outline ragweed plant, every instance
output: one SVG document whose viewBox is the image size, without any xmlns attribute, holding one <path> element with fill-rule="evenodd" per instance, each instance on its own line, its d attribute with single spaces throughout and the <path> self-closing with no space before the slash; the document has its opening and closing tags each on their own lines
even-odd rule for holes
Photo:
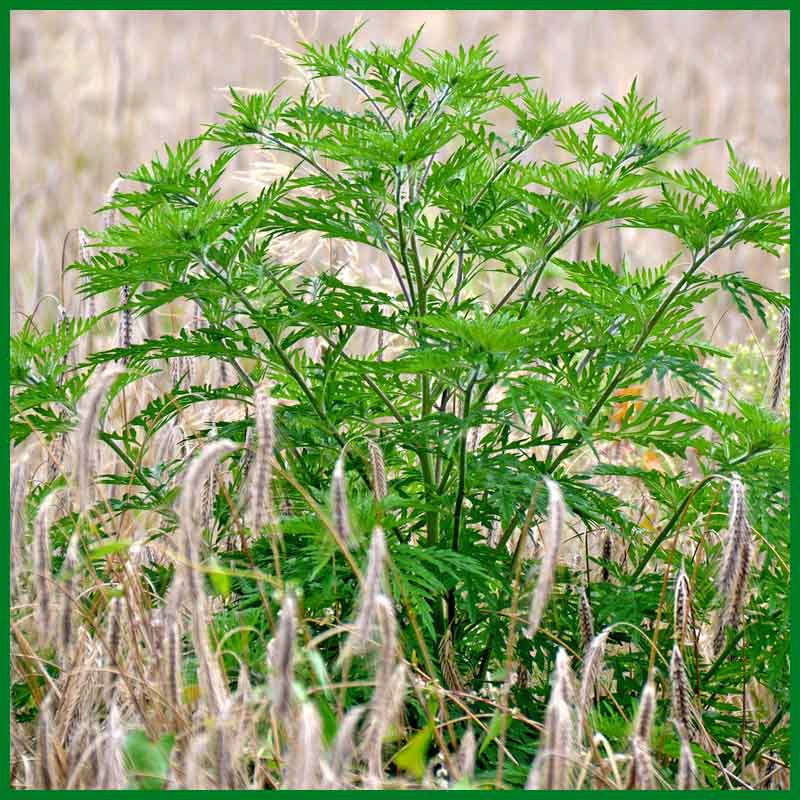
<svg viewBox="0 0 800 800">
<path fill-rule="evenodd" d="M 418 34 L 395 49 L 354 47 L 354 33 L 328 47 L 306 44 L 296 60 L 310 83 L 302 93 L 231 91 L 230 109 L 199 137 L 179 144 L 114 184 L 103 230 L 82 234 L 77 283 L 84 299 L 107 299 L 42 331 L 32 319 L 12 342 L 12 435 L 18 451 L 13 496 L 16 781 L 21 785 L 294 788 L 436 784 L 551 788 L 775 785 L 788 759 L 788 439 L 783 404 L 733 396 L 718 406 L 720 348 L 706 341 L 703 308 L 716 292 L 732 296 L 739 314 L 761 316 L 787 308 L 787 298 L 724 266 L 727 252 L 748 246 L 763 250 L 765 271 L 788 243 L 789 182 L 744 163 L 729 146 L 726 186 L 674 163 L 701 143 L 670 125 L 636 87 L 598 108 L 551 99 L 533 80 L 498 67 L 489 39 L 455 52 L 418 51 Z M 672 237 L 676 253 L 667 263 L 610 263 L 601 251 L 573 260 L 571 244 L 595 226 L 617 226 Z M 257 194 L 232 195 L 225 180 L 239 154 L 253 151 L 269 161 L 272 177 Z M 351 86 L 357 110 L 329 106 L 313 88 L 324 78 Z M 65 696 L 79 676 L 97 671 L 115 678 L 64 711 Z M 96 758 L 66 751 L 76 736 Z"/>
</svg>

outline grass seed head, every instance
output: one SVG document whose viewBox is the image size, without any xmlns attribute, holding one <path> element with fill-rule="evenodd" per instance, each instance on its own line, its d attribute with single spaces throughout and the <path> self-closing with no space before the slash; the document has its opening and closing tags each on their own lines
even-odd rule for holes
<svg viewBox="0 0 800 800">
<path fill-rule="evenodd" d="M 579 620 L 582 643 L 584 650 L 594 637 L 594 620 L 591 605 L 585 588 L 581 588 L 579 596 Z"/>
<path fill-rule="evenodd" d="M 76 455 L 75 472 L 75 482 L 78 492 L 78 504 L 81 511 L 85 510 L 92 500 L 94 455 L 96 447 L 101 404 L 113 382 L 122 373 L 119 368 L 113 367 L 93 375 L 89 389 L 79 403 L 79 423 L 75 436 L 75 445 L 73 449 Z"/>
<path fill-rule="evenodd" d="M 277 632 L 269 652 L 272 699 L 272 705 L 276 718 L 284 721 L 288 719 L 292 697 L 292 690 L 294 678 L 295 643 L 297 632 L 297 602 L 292 592 L 285 593 L 279 614 Z"/>
<path fill-rule="evenodd" d="M 674 636 L 676 643 L 682 645 L 685 641 L 689 625 L 689 621 L 691 609 L 691 587 L 687 573 L 686 574 L 683 564 L 675 580 L 674 597 L 673 621 L 674 625 Z"/>
<path fill-rule="evenodd" d="M 671 710 L 673 722 L 682 732 L 682 736 L 688 736 L 691 729 L 691 691 L 684 661 L 679 647 L 676 643 L 673 647 L 669 670 L 671 691 Z"/>
<path fill-rule="evenodd" d="M 378 621 L 376 607 L 378 597 L 383 592 L 385 563 L 387 555 L 386 546 L 383 531 L 380 527 L 376 527 L 373 532 L 368 555 L 368 560 L 366 572 L 358 603 L 356 617 L 353 624 L 351 633 L 344 648 L 346 652 L 357 654 L 363 653 L 375 638 L 374 631 Z"/>
<path fill-rule="evenodd" d="M 344 451 L 339 455 L 334 467 L 330 491 L 330 501 L 334 524 L 338 537 L 348 548 L 352 547 L 353 539 L 349 519 L 344 463 L 345 456 Z"/>
<path fill-rule="evenodd" d="M 778 410 L 782 397 L 788 365 L 788 355 L 790 340 L 790 321 L 788 309 L 784 309 L 781 315 L 777 349 L 770 391 L 770 408 L 774 411 Z"/>
<path fill-rule="evenodd" d="M 369 440 L 367 444 L 371 464 L 373 489 L 376 502 L 380 502 L 387 494 L 387 482 L 384 458 L 381 448 L 376 442 Z"/>
<path fill-rule="evenodd" d="M 527 627 L 525 632 L 528 638 L 533 638 L 539 627 L 548 603 L 554 582 L 565 512 L 564 502 L 560 488 L 556 482 L 546 478 L 545 480 L 548 490 L 548 521 L 538 579 L 532 597 Z"/>
<path fill-rule="evenodd" d="M 59 647 L 65 664 L 69 662 L 75 622 L 77 598 L 79 559 L 79 536 L 76 531 L 71 537 L 61 571 L 62 579 L 60 583 L 61 599 L 61 606 L 59 616 Z"/>
<path fill-rule="evenodd" d="M 249 484 L 249 526 L 255 535 L 260 532 L 264 525 L 272 521 L 273 511 L 272 486 L 272 465 L 275 443 L 274 418 L 270 387 L 269 382 L 265 381 L 255 388 L 254 399 L 255 445 L 251 441 L 252 465 L 248 472 Z"/>
<path fill-rule="evenodd" d="M 321 777 L 321 766 L 322 748 L 321 743 L 322 727 L 318 712 L 312 702 L 304 702 L 301 707 L 294 735 L 288 746 L 286 757 L 286 769 L 283 788 L 291 790 L 307 790 L 319 788 Z"/>
<path fill-rule="evenodd" d="M 687 737 L 681 734 L 680 739 L 680 751 L 676 781 L 676 788 L 679 790 L 691 790 L 695 788 L 697 783 L 696 777 L 697 773 L 695 762 L 690 743 Z"/>
<path fill-rule="evenodd" d="M 602 672 L 605 658 L 605 652 L 610 630 L 606 629 L 593 638 L 585 650 L 581 672 L 581 682 L 579 688 L 578 704 L 581 720 L 585 720 L 591 707 L 598 678 Z"/>
</svg>

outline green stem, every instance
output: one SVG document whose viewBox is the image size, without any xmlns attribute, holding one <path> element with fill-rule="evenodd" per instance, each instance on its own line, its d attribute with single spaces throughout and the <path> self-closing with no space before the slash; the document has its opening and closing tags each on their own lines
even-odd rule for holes
<svg viewBox="0 0 800 800">
<path fill-rule="evenodd" d="M 526 291 L 519 316 L 523 315 L 530 300 L 537 288 L 545 268 L 555 254 L 559 250 L 579 231 L 582 225 L 581 219 L 577 221 L 567 229 L 546 252 L 538 262 L 537 271 L 531 284 Z M 502 309 L 513 296 L 528 274 L 520 276 L 488 315 L 492 316 Z"/>
<path fill-rule="evenodd" d="M 143 485 L 151 492 L 155 490 L 155 488 L 141 471 L 127 455 L 108 434 L 101 432 L 97 435 L 103 442 L 109 446 L 126 465 Z"/>
<path fill-rule="evenodd" d="M 458 551 L 459 545 L 460 531 L 465 493 L 466 469 L 468 437 L 469 430 L 467 423 L 470 413 L 472 391 L 477 381 L 477 370 L 475 370 L 471 380 L 465 392 L 464 406 L 462 416 L 462 432 L 459 446 L 457 494 L 455 504 L 453 520 L 452 543 L 452 551 Z"/>
<path fill-rule="evenodd" d="M 652 543 L 642 558 L 633 572 L 631 577 L 635 579 L 639 577 L 659 547 L 672 531 L 682 518 L 690 503 L 698 492 L 706 485 L 713 480 L 718 479 L 724 479 L 724 476 L 717 474 L 713 474 L 708 476 L 696 484 L 687 494 L 663 529 Z"/>
<path fill-rule="evenodd" d="M 745 766 L 749 765 L 759 754 L 760 749 L 767 740 L 782 719 L 786 712 L 785 707 L 781 704 L 772 719 L 761 732 L 752 745 L 744 762 Z"/>
<path fill-rule="evenodd" d="M 492 185 L 514 162 L 521 155 L 533 144 L 535 140 L 530 140 L 517 146 L 512 153 L 492 175 L 471 201 L 468 208 L 472 209 L 477 205 Z M 453 231 L 443 246 L 439 256 L 435 259 L 430 273 L 425 283 L 426 287 L 430 287 L 438 274 L 453 243 L 466 224 L 466 220 L 462 220 L 460 226 Z"/>
<path fill-rule="evenodd" d="M 330 420 L 310 387 L 291 361 L 287 354 L 278 341 L 276 336 L 261 320 L 262 313 L 252 305 L 245 295 L 235 289 L 222 272 L 218 271 L 203 254 L 201 258 L 204 267 L 208 270 L 218 279 L 225 284 L 228 289 L 235 294 L 244 305 L 253 319 L 259 326 L 267 338 L 272 349 L 286 370 L 307 398 L 318 417 L 325 423 L 331 434 L 342 447 L 345 445 L 345 440 Z"/>
</svg>

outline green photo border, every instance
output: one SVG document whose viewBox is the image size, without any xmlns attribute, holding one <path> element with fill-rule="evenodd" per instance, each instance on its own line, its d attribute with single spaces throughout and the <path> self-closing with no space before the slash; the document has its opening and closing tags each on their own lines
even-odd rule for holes
<svg viewBox="0 0 800 800">
<path fill-rule="evenodd" d="M 800 11 L 792 13 L 791 3 L 751 2 L 690 3 L 622 2 L 601 6 L 586 2 L 570 4 L 569 8 L 559 9 L 552 4 L 534 5 L 523 2 L 506 2 L 492 10 L 769 10 L 790 12 L 790 108 L 800 115 L 800 88 L 791 77 L 800 59 L 792 44 L 799 41 Z M 361 4 L 316 1 L 290 3 L 295 10 L 341 10 L 345 11 L 394 10 L 479 10 L 487 8 L 485 4 L 452 3 L 382 2 L 371 8 Z M 8 340 L 4 338 L 1 356 L 4 410 L 0 422 L 0 438 L 9 454 L 9 463 L 2 458 L 0 483 L 9 488 L 10 481 L 9 395 L 6 391 L 10 385 Z M 67 4 L 45 3 L 14 3 L 3 18 L 3 38 L 9 77 L 11 68 L 10 22 L 12 12 L 25 10 L 108 10 L 108 4 L 81 4 L 76 8 Z M 220 9 L 218 3 L 195 3 L 167 6 L 150 3 L 132 4 L 116 10 L 228 10 L 280 10 L 288 6 L 241 3 L 234 9 Z M 0 558 L 0 574 L 9 576 L 9 538 L 10 502 L 9 493 L 5 489 L 1 501 L 4 541 Z M 6 105 L 4 180 L 5 206 L 10 213 L 10 85 Z M 9 636 L 3 635 L 2 642 L 3 708 L 10 712 L 10 645 Z M 0 741 L 3 746 L 3 781 L 0 785 L 0 793 L 10 792 L 10 729 L 3 723 Z M 800 172 L 800 124 L 793 120 L 790 112 L 790 162 L 794 172 Z M 0 306 L 4 329 L 10 331 L 10 216 L 9 212 L 9 239 L 4 282 L 7 292 L 6 299 Z M 800 308 L 800 273 L 793 268 L 790 272 L 790 289 L 793 313 Z M 796 451 L 800 422 L 800 403 L 796 403 L 790 412 L 792 450 Z M 800 374 L 800 353 L 795 346 L 799 338 L 796 329 L 793 333 L 790 369 L 796 379 Z M 800 630 L 791 632 L 792 665 L 800 663 Z M 10 631 L 10 606 L 9 581 L 6 577 L 6 597 L 2 612 L 4 630 Z M 796 734 L 791 741 L 791 777 L 800 756 L 800 738 Z M 791 691 L 792 705 L 800 695 L 800 682 L 796 670 L 791 670 Z M 797 494 L 800 466 L 792 459 L 790 477 L 792 493 Z M 800 619 L 800 592 L 794 589 L 791 600 L 792 619 Z M 800 575 L 800 550 L 793 549 L 791 555 L 792 572 Z M 329 791 L 291 792 L 295 795 L 326 797 Z M 224 791 L 224 795 L 253 797 L 250 790 Z M 722 790 L 696 790 L 694 794 L 710 796 L 723 795 Z M 416 791 L 413 796 L 442 796 L 439 791 Z M 116 792 L 86 791 L 80 795 L 105 796 Z M 798 234 L 798 219 L 791 220 L 792 238 Z M 790 526 L 793 534 L 798 533 L 798 523 L 792 514 Z M 137 795 L 164 796 L 162 792 L 136 791 Z M 38 791 L 33 794 L 50 795 L 66 790 Z M 348 790 L 338 794 L 360 795 L 363 790 Z M 669 794 L 668 790 L 645 793 L 650 796 Z M 502 792 L 503 796 L 523 795 L 521 791 Z M 195 792 L 182 790 L 168 794 L 189 795 Z M 384 790 L 390 794 L 403 794 L 398 790 Z M 559 796 L 563 792 L 539 792 Z M 491 790 L 477 793 L 495 794 Z"/>
</svg>

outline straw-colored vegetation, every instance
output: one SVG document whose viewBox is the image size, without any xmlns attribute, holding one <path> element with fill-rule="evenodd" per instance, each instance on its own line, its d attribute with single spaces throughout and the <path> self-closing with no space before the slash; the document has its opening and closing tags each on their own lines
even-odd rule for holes
<svg viewBox="0 0 800 800">
<path fill-rule="evenodd" d="M 12 197 L 11 766 L 18 788 L 786 788 L 788 784 L 788 299 L 785 295 L 789 186 L 786 178 L 786 16 L 777 14 L 436 14 L 422 34 L 410 32 L 416 15 L 371 14 L 372 23 L 350 35 L 352 14 L 100 14 L 16 13 L 12 19 Z M 725 46 L 750 36 L 731 81 Z M 193 44 L 192 25 L 219 42 L 216 58 Z M 46 127 L 30 103 L 36 91 L 53 100 Z"/>
</svg>

